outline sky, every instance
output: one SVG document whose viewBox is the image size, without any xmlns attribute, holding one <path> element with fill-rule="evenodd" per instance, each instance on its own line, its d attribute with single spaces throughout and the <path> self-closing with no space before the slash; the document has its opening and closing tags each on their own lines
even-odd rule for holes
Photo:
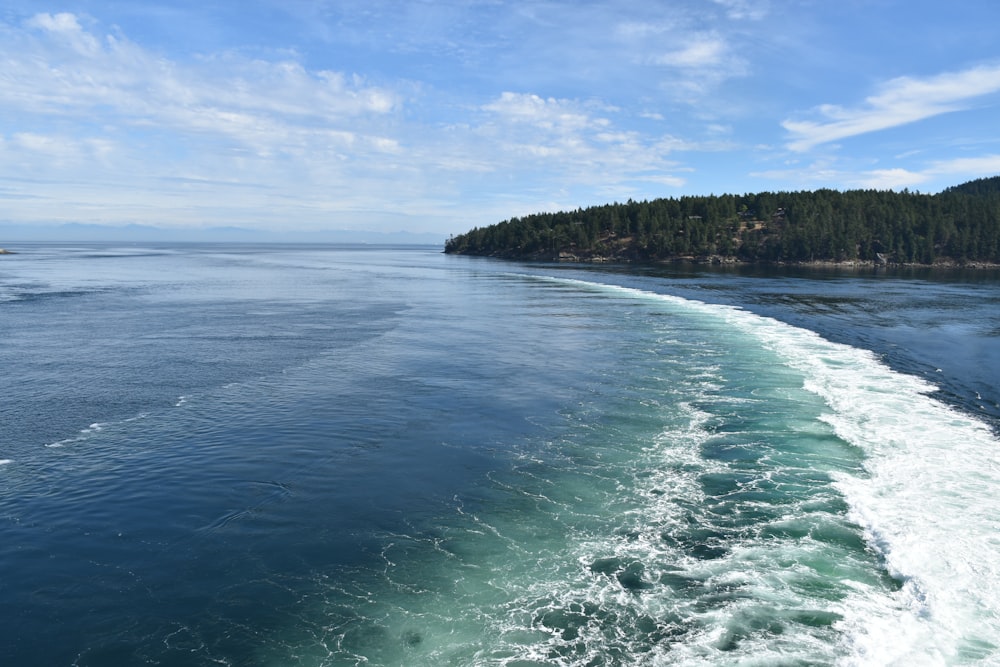
<svg viewBox="0 0 1000 667">
<path fill-rule="evenodd" d="M 663 197 L 769 191 L 871 188 L 931 192 L 1000 171 L 1000 4 L 994 0 L 556 0 L 516 2 L 504 0 L 169 0 L 6 0 L 0 8 L 0 221 L 21 225 L 73 223 L 156 226 L 184 231 L 229 226 L 291 234 L 329 229 L 400 231 L 446 236 L 530 213 Z"/>
</svg>

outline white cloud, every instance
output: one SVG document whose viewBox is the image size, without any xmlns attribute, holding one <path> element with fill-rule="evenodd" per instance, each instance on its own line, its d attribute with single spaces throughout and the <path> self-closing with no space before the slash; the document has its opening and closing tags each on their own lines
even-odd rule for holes
<svg viewBox="0 0 1000 667">
<path fill-rule="evenodd" d="M 32 133 L 23 132 L 21 133 L 16 133 L 12 135 L 12 144 L 18 147 L 29 151 L 42 153 L 48 155 L 65 154 L 65 144 L 56 140 L 55 138 Z"/>
<path fill-rule="evenodd" d="M 929 180 L 929 175 L 911 171 L 901 168 L 891 168 L 889 169 L 881 169 L 864 172 L 853 178 L 848 180 L 852 187 L 881 190 L 896 190 L 917 186 Z"/>
<path fill-rule="evenodd" d="M 926 173 L 938 175 L 962 175 L 972 177 L 982 177 L 1000 174 L 1000 155 L 993 154 L 983 156 L 959 158 L 934 162 Z"/>
<path fill-rule="evenodd" d="M 478 128 L 480 132 L 508 144 L 520 142 L 522 149 L 540 155 L 564 155 L 568 152 L 575 152 L 579 158 L 583 153 L 593 150 L 592 143 L 627 143 L 633 135 L 616 131 L 608 118 L 591 115 L 586 104 L 570 100 L 540 97 L 534 94 L 504 92 L 498 97 L 480 108 L 488 114 L 486 122 Z"/>
<path fill-rule="evenodd" d="M 241 47 L 234 39 L 232 50 L 176 53 L 149 47 L 141 34 L 105 28 L 96 19 L 72 14 L 39 14 L 21 25 L 0 24 L 0 111 L 11 121 L 0 140 L 0 177 L 17 174 L 32 179 L 24 193 L 39 196 L 7 214 L 24 219 L 140 220 L 163 224 L 196 224 L 199 219 L 235 224 L 336 226 L 359 211 L 422 218 L 417 224 L 441 225 L 442 210 L 464 228 L 471 216 L 506 215 L 523 203 L 559 200 L 569 207 L 597 201 L 604 191 L 644 198 L 684 184 L 672 155 L 700 147 L 676 135 L 678 116 L 661 98 L 672 97 L 673 83 L 719 81 L 736 60 L 718 33 L 692 31 L 689 14 L 663 19 L 661 10 L 634 11 L 637 21 L 609 35 L 621 14 L 604 7 L 581 9 L 567 2 L 539 9 L 547 20 L 521 41 L 511 38 L 525 22 L 497 9 L 505 34 L 467 20 L 486 47 L 466 35 L 445 51 L 461 52 L 477 65 L 494 56 L 507 78 L 476 74 L 458 85 L 436 73 L 425 81 L 401 80 L 401 69 L 416 78 L 431 68 L 414 40 L 409 47 L 420 68 L 375 62 L 383 51 L 346 55 L 346 45 L 329 43 L 322 54 L 298 42 Z M 634 94 L 656 122 L 633 125 L 640 113 L 624 111 Z M 339 70 L 338 62 L 359 62 L 368 78 Z M 571 46 L 555 45 L 552 30 L 575 40 Z M 599 25 L 604 42 L 589 39 Z M 246 32 L 239 39 L 263 40 Z M 396 28 L 412 27 L 407 18 Z"/>
<path fill-rule="evenodd" d="M 608 120 L 600 118 L 595 119 L 576 108 L 574 104 L 568 101 L 549 98 L 545 99 L 533 94 L 522 94 L 510 92 L 503 92 L 500 97 L 482 107 L 486 111 L 491 112 L 500 118 L 513 122 L 530 124 L 540 128 L 565 132 L 571 132 L 594 126 L 608 126 Z"/>
<path fill-rule="evenodd" d="M 752 176 L 805 188 L 826 187 L 875 189 L 882 190 L 897 190 L 931 184 L 943 187 L 953 185 L 963 180 L 1000 175 L 1000 154 L 987 155 L 927 162 L 917 166 L 852 170 L 821 161 L 789 169 L 754 172 Z"/>
<path fill-rule="evenodd" d="M 657 176 L 649 176 L 641 177 L 636 180 L 657 184 L 673 188 L 682 188 L 686 183 L 686 179 L 677 176 L 665 175 L 661 175 Z"/>
<path fill-rule="evenodd" d="M 39 13 L 27 21 L 27 26 L 38 29 L 51 34 L 57 39 L 79 53 L 85 55 L 92 55 L 100 50 L 100 45 L 97 39 L 83 30 L 75 15 L 68 13 L 61 13 L 53 15 L 46 13 Z"/>
<path fill-rule="evenodd" d="M 28 189 L 38 195 L 8 208 L 8 215 L 19 219 L 138 220 L 174 224 L 221 217 L 243 224 L 269 218 L 300 220 L 306 225 L 330 219 L 330 208 L 348 212 L 378 205 L 390 210 L 419 209 L 420 187 L 396 184 L 387 198 L 386 180 L 398 172 L 403 146 L 395 126 L 402 97 L 391 89 L 370 84 L 365 78 L 326 69 L 308 69 L 297 61 L 252 59 L 235 53 L 221 53 L 180 60 L 157 55 L 124 37 L 88 32 L 75 15 L 39 14 L 21 26 L 0 25 L 0 106 L 9 122 L 1 145 L 0 177 L 14 175 L 33 179 Z M 218 183 L 220 174 L 241 190 L 179 187 L 177 177 Z"/>
<path fill-rule="evenodd" d="M 816 110 L 822 121 L 783 121 L 782 126 L 791 134 L 791 140 L 787 145 L 789 149 L 799 152 L 808 150 L 818 145 L 862 134 L 886 129 L 918 121 L 938 115 L 968 108 L 972 99 L 1000 91 L 1000 65 L 975 67 L 961 72 L 946 73 L 923 79 L 904 77 L 891 80 L 884 85 L 881 91 L 865 100 L 865 105 L 855 108 L 845 108 L 835 105 L 822 105 Z"/>
<path fill-rule="evenodd" d="M 636 40 L 641 40 L 649 38 L 659 38 L 666 34 L 674 33 L 679 30 L 683 29 L 677 21 L 666 20 L 668 21 L 626 21 L 618 23 L 614 28 L 614 32 L 618 38 L 629 41 Z"/>
<path fill-rule="evenodd" d="M 110 140 L 96 137 L 80 138 L 51 134 L 43 134 L 35 132 L 14 132 L 7 141 L 0 142 L 0 148 L 5 154 L 5 161 L 20 165 L 22 170 L 40 162 L 47 170 L 85 167 L 95 165 L 109 165 L 118 147 Z"/>
<path fill-rule="evenodd" d="M 714 32 L 681 31 L 672 42 L 680 43 L 682 47 L 667 51 L 658 51 L 648 56 L 646 63 L 670 72 L 661 84 L 665 90 L 673 90 L 692 102 L 698 102 L 725 81 L 732 78 L 745 76 L 749 70 L 746 59 L 733 52 L 731 40 Z"/>
<path fill-rule="evenodd" d="M 861 187 L 869 187 L 879 189 L 892 189 L 911 188 L 945 176 L 956 183 L 962 180 L 996 175 L 1000 173 L 1000 155 L 983 155 L 982 156 L 933 161 L 923 168 L 916 171 L 902 168 L 881 169 L 864 172 L 854 179 L 853 183 Z"/>
<path fill-rule="evenodd" d="M 255 146 L 312 128 L 328 131 L 359 120 L 389 114 L 400 106 L 399 96 L 388 90 L 366 84 L 364 80 L 328 70 L 308 71 L 298 62 L 252 60 L 233 55 L 206 58 L 192 67 L 172 62 L 140 48 L 122 37 L 107 36 L 103 42 L 85 32 L 72 14 L 38 14 L 28 24 L 43 30 L 42 40 L 18 44 L 16 39 L 0 47 L 0 55 L 5 63 L 0 98 L 6 109 L 41 115 L 85 119 L 97 109 L 101 115 L 125 126 L 154 126 L 184 133 L 214 133 Z"/>
<path fill-rule="evenodd" d="M 703 35 L 693 39 L 683 48 L 656 56 L 652 60 L 653 64 L 690 69 L 709 69 L 717 67 L 723 63 L 726 57 L 727 48 L 723 40 L 716 36 L 710 35 Z"/>
<path fill-rule="evenodd" d="M 717 4 L 726 8 L 728 17 L 733 20 L 761 20 L 769 14 L 770 10 L 770 4 L 769 0 L 712 0 Z"/>
<path fill-rule="evenodd" d="M 667 159 L 671 151 L 683 148 L 684 143 L 672 137 L 647 136 L 618 126 L 612 109 L 587 102 L 543 97 L 532 94 L 506 92 L 480 108 L 486 113 L 482 124 L 470 129 L 470 139 L 475 146 L 466 149 L 474 152 L 479 146 L 492 155 L 493 167 L 496 171 L 539 173 L 567 188 L 608 188 L 635 193 L 634 183 L 657 183 L 674 187 L 682 181 L 673 175 L 678 165 Z"/>
</svg>

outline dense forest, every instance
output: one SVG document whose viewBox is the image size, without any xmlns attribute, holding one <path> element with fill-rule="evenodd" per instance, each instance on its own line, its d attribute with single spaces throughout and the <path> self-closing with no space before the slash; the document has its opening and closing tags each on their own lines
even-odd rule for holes
<svg viewBox="0 0 1000 667">
<path fill-rule="evenodd" d="M 837 191 L 829 189 L 735 195 L 690 196 L 610 204 L 567 212 L 541 213 L 515 218 L 449 238 L 444 247 L 447 253 L 530 259 L 593 261 L 656 261 L 680 259 L 720 262 L 859 262 L 879 264 L 1000 263 L 1000 175 L 955 186 L 937 194 L 869 190 Z"/>
</svg>

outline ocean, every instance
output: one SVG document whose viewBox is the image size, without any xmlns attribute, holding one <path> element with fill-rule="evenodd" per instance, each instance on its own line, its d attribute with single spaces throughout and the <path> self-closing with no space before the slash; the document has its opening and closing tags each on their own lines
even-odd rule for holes
<svg viewBox="0 0 1000 667">
<path fill-rule="evenodd" d="M 23 244 L 0 260 L 0 664 L 59 666 L 152 665 L 338 666 L 997 665 L 1000 661 L 1000 276 L 995 272 L 848 271 L 678 266 L 647 267 L 532 264 L 445 255 L 433 246 Z"/>
</svg>

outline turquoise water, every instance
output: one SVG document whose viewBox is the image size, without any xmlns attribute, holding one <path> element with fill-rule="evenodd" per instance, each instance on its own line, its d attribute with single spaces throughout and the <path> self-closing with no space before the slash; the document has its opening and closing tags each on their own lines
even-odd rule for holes
<svg viewBox="0 0 1000 667">
<path fill-rule="evenodd" d="M 993 499 L 1000 482 L 995 425 L 999 282 L 984 274 L 947 280 L 879 275 L 768 275 L 682 270 L 593 270 L 449 257 L 429 248 L 178 246 L 140 248 L 30 246 L 0 263 L 0 350 L 4 415 L 0 429 L 0 559 L 4 573 L 0 656 L 4 664 L 321 665 L 767 665 L 994 664 L 1000 655 L 1000 532 Z"/>
</svg>

